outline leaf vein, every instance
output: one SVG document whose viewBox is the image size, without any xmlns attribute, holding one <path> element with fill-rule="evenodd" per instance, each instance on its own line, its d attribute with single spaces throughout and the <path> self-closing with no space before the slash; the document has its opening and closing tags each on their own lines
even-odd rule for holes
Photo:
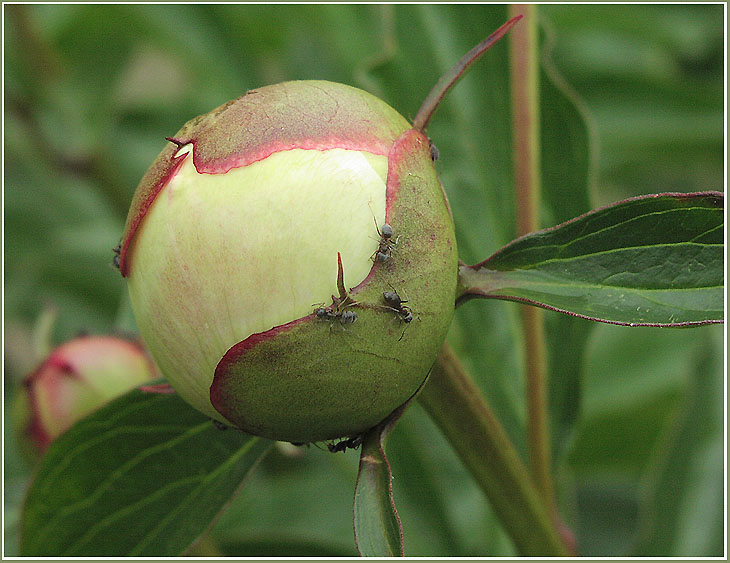
<svg viewBox="0 0 730 563">
<path fill-rule="evenodd" d="M 98 487 L 80 500 L 57 510 L 53 517 L 49 519 L 43 530 L 38 531 L 35 541 L 41 544 L 43 539 L 53 533 L 58 524 L 62 527 L 65 519 L 69 516 L 94 504 L 111 486 L 124 477 L 126 473 L 144 460 L 157 452 L 162 451 L 199 433 L 210 427 L 207 421 L 191 428 L 186 432 L 170 440 L 161 443 L 140 452 L 109 475 L 108 479 L 100 483 Z"/>
</svg>

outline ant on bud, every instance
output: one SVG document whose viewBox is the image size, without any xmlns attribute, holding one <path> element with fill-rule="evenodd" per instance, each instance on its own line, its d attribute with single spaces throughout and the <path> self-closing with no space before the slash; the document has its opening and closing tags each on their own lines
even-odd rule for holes
<svg viewBox="0 0 730 563">
<path fill-rule="evenodd" d="M 353 324 L 357 319 L 357 313 L 354 311 L 344 311 L 340 313 L 340 321 L 343 326 L 347 324 Z"/>
<path fill-rule="evenodd" d="M 440 158 L 440 153 L 438 149 L 434 143 L 432 142 L 430 138 L 429 139 L 429 148 L 432 161 L 435 162 Z"/>
<path fill-rule="evenodd" d="M 373 217 L 375 224 L 376 230 L 379 236 L 379 242 L 377 250 L 371 255 L 370 259 L 375 262 L 386 262 L 391 256 L 393 251 L 398 243 L 399 237 L 392 241 L 392 239 L 394 232 L 392 226 L 387 223 L 383 224 L 382 228 L 379 227 L 374 212 Z"/>
<path fill-rule="evenodd" d="M 343 267 L 340 253 L 338 251 L 338 275 L 337 284 L 340 297 L 332 296 L 333 301 L 333 305 L 326 306 L 322 303 L 318 304 L 312 313 L 319 319 L 332 321 L 330 325 L 330 332 L 335 320 L 339 320 L 343 329 L 345 329 L 345 325 L 352 324 L 358 320 L 357 312 L 345 309 L 359 305 L 354 301 L 345 288 Z"/>
<path fill-rule="evenodd" d="M 356 449 L 363 443 L 364 435 L 360 434 L 360 435 L 348 438 L 340 441 L 336 443 L 331 443 L 327 445 L 328 449 L 331 453 L 344 452 L 348 449 Z"/>
<path fill-rule="evenodd" d="M 221 422 L 216 419 L 211 419 L 214 427 L 218 430 L 220 431 L 224 431 L 228 429 L 229 427 L 225 424 Z"/>
<path fill-rule="evenodd" d="M 330 331 L 335 320 L 339 320 L 344 330 L 345 325 L 350 325 L 357 321 L 357 314 L 355 311 L 341 310 L 332 306 L 326 307 L 322 304 L 314 310 L 315 316 L 319 319 L 333 321 L 330 325 Z M 352 306 L 357 303 L 353 303 L 346 306 Z"/>
<path fill-rule="evenodd" d="M 410 300 L 401 298 L 400 296 L 391 285 L 392 291 L 387 291 L 383 292 L 383 298 L 387 306 L 386 308 L 394 311 L 399 319 L 407 325 L 413 321 L 414 317 L 412 310 L 404 304 Z M 398 340 L 402 340 L 407 326 L 405 326 L 400 338 Z"/>
<path fill-rule="evenodd" d="M 121 243 L 115 247 L 113 248 L 114 256 L 112 262 L 112 267 L 117 269 L 118 271 L 120 268 L 120 261 L 121 247 Z"/>
</svg>

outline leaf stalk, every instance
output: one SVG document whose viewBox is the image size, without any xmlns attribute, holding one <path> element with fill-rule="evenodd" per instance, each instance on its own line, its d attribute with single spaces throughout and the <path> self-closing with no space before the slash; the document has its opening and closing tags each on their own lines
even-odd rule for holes
<svg viewBox="0 0 730 563">
<path fill-rule="evenodd" d="M 524 556 L 566 556 L 570 554 L 553 524 L 553 520 L 519 455 L 477 386 L 469 377 L 450 346 L 446 342 L 433 368 L 429 380 L 417 398 L 439 427 L 486 495 L 504 527 L 511 537 L 519 553 Z"/>
</svg>

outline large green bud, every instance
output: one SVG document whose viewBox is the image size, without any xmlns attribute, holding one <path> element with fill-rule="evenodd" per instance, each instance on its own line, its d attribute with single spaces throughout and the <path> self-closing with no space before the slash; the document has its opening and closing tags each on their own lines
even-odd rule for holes
<svg viewBox="0 0 730 563">
<path fill-rule="evenodd" d="M 360 89 L 323 81 L 296 81 L 260 88 L 187 123 L 170 141 L 143 178 L 135 194 L 120 247 L 119 266 L 127 281 L 138 327 L 159 368 L 182 397 L 204 414 L 250 433 L 273 439 L 304 442 L 358 435 L 377 424 L 419 390 L 442 345 L 452 317 L 457 273 L 457 257 L 452 218 L 432 161 L 428 139 L 385 103 Z"/>
</svg>

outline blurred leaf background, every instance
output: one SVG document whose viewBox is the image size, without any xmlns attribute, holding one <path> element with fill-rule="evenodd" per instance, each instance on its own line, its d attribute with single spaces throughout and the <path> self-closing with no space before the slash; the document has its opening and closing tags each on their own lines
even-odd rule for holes
<svg viewBox="0 0 730 563">
<path fill-rule="evenodd" d="M 36 365 L 32 328 L 45 307 L 54 306 L 60 313 L 54 336 L 59 343 L 81 331 L 104 333 L 135 331 L 123 281 L 110 264 L 136 184 L 166 141 L 184 122 L 258 86 L 290 79 L 328 79 L 368 89 L 410 118 L 444 69 L 508 18 L 505 6 L 479 5 L 58 5 L 4 5 L 4 229 L 5 555 L 15 555 L 20 502 L 32 469 L 18 457 L 11 413 L 19 379 Z M 692 330 L 628 329 L 548 314 L 556 478 L 564 520 L 575 530 L 582 555 L 722 556 L 724 534 L 723 327 L 706 327 Z M 544 227 L 626 196 L 667 191 L 723 190 L 724 9 L 722 5 L 540 6 L 546 57 L 543 79 Z M 194 553 L 202 555 L 277 556 L 355 555 L 352 537 L 352 496 L 358 460 L 355 453 L 333 455 L 319 449 L 281 447 L 266 459 Z M 428 129 L 442 156 L 437 166 L 454 210 L 461 258 L 470 264 L 485 258 L 514 237 L 507 41 L 493 49 L 451 93 Z M 407 556 L 502 556 L 515 554 L 484 498 L 436 428 L 417 405 L 408 410 L 389 440 L 396 501 L 404 526 Z M 516 303 L 472 302 L 458 310 L 449 338 L 521 451 L 525 450 L 523 393 Z"/>
</svg>

